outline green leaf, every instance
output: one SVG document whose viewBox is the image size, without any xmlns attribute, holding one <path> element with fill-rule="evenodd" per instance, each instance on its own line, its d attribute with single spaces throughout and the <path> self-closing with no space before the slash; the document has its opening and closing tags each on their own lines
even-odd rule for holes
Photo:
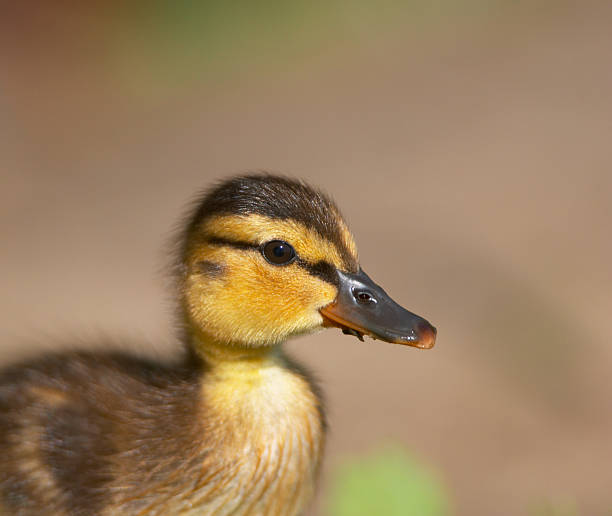
<svg viewBox="0 0 612 516">
<path fill-rule="evenodd" d="M 441 483 L 429 469 L 408 455 L 402 448 L 395 446 L 386 448 L 367 457 L 349 459 L 333 473 L 327 514 L 331 516 L 370 516 L 374 515 L 395 516 L 444 516 L 450 514 L 448 497 Z"/>
</svg>

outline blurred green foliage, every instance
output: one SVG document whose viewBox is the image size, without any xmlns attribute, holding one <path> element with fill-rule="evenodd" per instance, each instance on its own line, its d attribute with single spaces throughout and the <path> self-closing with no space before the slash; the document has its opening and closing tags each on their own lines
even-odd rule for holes
<svg viewBox="0 0 612 516">
<path fill-rule="evenodd" d="M 411 456 L 399 444 L 379 449 L 365 456 L 353 457 L 344 461 L 332 473 L 325 516 L 448 516 L 452 514 L 450 496 L 441 481 L 431 469 Z M 532 503 L 526 508 L 525 516 L 580 516 L 576 504 L 572 499 L 560 500 L 544 499 Z"/>
<path fill-rule="evenodd" d="M 276 0 L 222 2 L 214 1 L 177 0 L 173 2 L 155 0 L 151 2 L 138 2 L 125 7 L 122 16 L 114 17 L 112 53 L 123 76 L 140 90 L 178 85 L 192 81 L 221 82 L 250 79 L 273 70 L 291 69 L 302 61 L 326 55 L 347 45 L 358 54 L 362 45 L 373 45 L 392 34 L 411 37 L 425 31 L 440 30 L 445 33 L 467 20 L 471 22 L 492 17 L 502 17 L 516 8 L 516 3 L 509 0 L 468 0 L 459 3 L 452 0 L 383 0 L 375 3 L 362 0 L 321 0 L 285 2 Z"/>
<path fill-rule="evenodd" d="M 329 501 L 326 512 L 327 516 L 370 516 L 374 515 L 395 516 L 444 516 L 450 514 L 450 501 L 445 489 L 434 473 L 410 456 L 400 446 L 390 446 L 365 457 L 349 459 L 336 469 L 332 477 L 329 494 Z"/>
</svg>

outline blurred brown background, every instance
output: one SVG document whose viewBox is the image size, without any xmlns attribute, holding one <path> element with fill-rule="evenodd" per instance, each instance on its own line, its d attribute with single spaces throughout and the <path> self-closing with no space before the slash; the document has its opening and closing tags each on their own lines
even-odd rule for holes
<svg viewBox="0 0 612 516">
<path fill-rule="evenodd" d="M 201 3 L 39 2 L 4 5 L 0 17 L 0 181 L 1 362 L 58 347 L 57 341 L 93 340 L 104 334 L 127 341 L 124 346 L 159 354 L 172 352 L 172 317 L 163 271 L 170 236 L 193 194 L 220 177 L 256 169 L 284 172 L 323 187 L 336 198 L 358 240 L 363 268 L 405 306 L 431 320 L 440 330 L 437 347 L 428 352 L 348 338 L 335 331 L 299 339 L 289 347 L 317 372 L 327 392 L 332 432 L 326 467 L 388 440 L 401 443 L 437 471 L 450 493 L 457 516 L 526 515 L 546 499 L 574 505 L 582 516 L 610 515 L 612 510 L 612 357 L 610 317 L 612 310 L 612 9 L 609 2 L 414 1 L 410 2 L 325 2 Z"/>
</svg>

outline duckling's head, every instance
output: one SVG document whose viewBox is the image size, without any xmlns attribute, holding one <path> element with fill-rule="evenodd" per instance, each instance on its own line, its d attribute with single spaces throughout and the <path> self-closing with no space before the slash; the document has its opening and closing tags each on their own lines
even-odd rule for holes
<svg viewBox="0 0 612 516">
<path fill-rule="evenodd" d="M 423 347 L 432 347 L 436 330 L 423 319 L 401 308 L 360 269 L 355 241 L 334 202 L 320 191 L 293 179 L 270 175 L 249 175 L 234 178 L 219 184 L 199 200 L 185 231 L 180 252 L 180 287 L 183 311 L 188 328 L 199 338 L 230 346 L 251 348 L 275 345 L 294 335 L 310 332 L 325 326 L 338 326 L 345 332 L 361 337 L 366 334 L 378 339 Z"/>
</svg>

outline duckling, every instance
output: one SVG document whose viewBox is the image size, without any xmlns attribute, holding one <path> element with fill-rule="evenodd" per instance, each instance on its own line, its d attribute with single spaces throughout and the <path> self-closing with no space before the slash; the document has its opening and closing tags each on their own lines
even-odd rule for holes
<svg viewBox="0 0 612 516">
<path fill-rule="evenodd" d="M 8 367 L 0 373 L 0 514 L 37 515 L 198 515 L 289 516 L 302 514 L 313 495 L 325 442 L 325 417 L 320 393 L 305 370 L 283 352 L 282 345 L 288 338 L 333 325 L 363 340 L 363 336 L 425 349 L 434 345 L 436 330 L 426 321 L 399 306 L 360 269 L 355 242 L 336 206 L 326 194 L 290 178 L 259 174 L 236 177 L 217 185 L 199 200 L 182 233 L 178 252 L 177 289 L 186 352 L 175 363 L 164 364 L 115 352 L 64 352 Z"/>
</svg>

